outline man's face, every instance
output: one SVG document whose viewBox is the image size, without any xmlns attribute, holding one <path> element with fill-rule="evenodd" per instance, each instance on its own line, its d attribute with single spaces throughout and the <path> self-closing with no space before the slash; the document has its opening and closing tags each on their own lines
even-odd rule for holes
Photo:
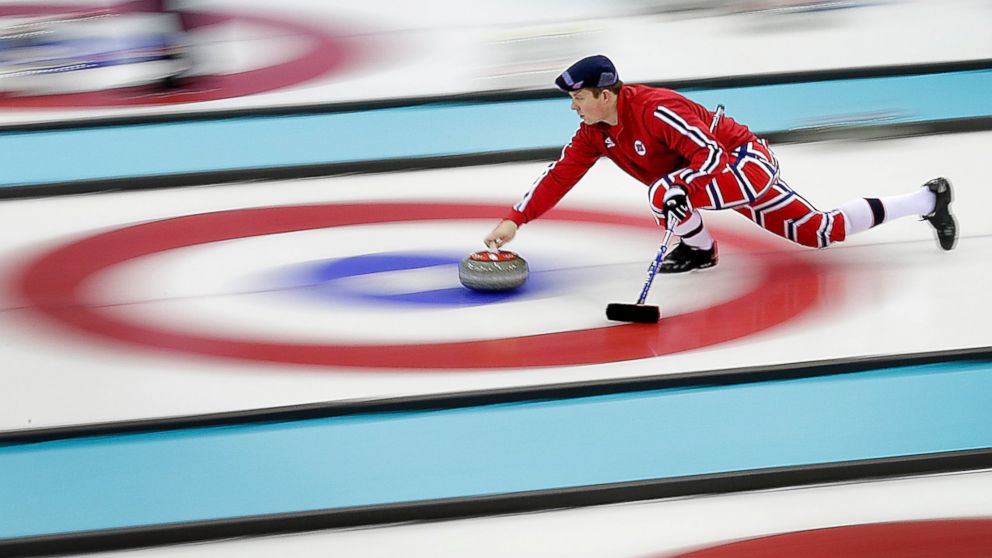
<svg viewBox="0 0 992 558">
<path fill-rule="evenodd" d="M 593 91 L 586 89 L 582 89 L 568 94 L 572 97 L 571 109 L 577 112 L 584 122 L 591 125 L 608 120 L 612 115 L 613 107 L 610 102 L 610 95 L 608 91 L 604 90 L 598 96 L 594 96 Z"/>
</svg>

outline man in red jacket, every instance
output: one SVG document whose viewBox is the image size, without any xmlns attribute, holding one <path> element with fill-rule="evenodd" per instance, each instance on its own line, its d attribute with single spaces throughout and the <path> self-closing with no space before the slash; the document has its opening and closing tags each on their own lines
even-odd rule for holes
<svg viewBox="0 0 992 558">
<path fill-rule="evenodd" d="M 730 117 L 721 117 L 672 90 L 622 83 L 612 62 L 600 54 L 577 61 L 556 79 L 556 85 L 572 97 L 571 107 L 583 121 L 558 160 L 552 163 L 524 197 L 483 240 L 493 250 L 511 241 L 520 226 L 535 219 L 556 205 L 599 158 L 605 156 L 647 187 L 649 205 L 661 227 L 674 217 L 674 232 L 681 242 L 667 254 L 658 272 L 675 273 L 713 267 L 718 261 L 717 245 L 705 227 L 699 209 L 733 209 L 770 232 L 804 246 L 822 248 L 884 222 L 908 215 L 921 216 L 934 227 L 941 248 L 951 251 L 957 240 L 956 223 L 948 207 L 953 197 L 948 180 L 936 177 L 911 194 L 881 198 L 856 198 L 831 211 L 819 211 L 780 178 L 779 163 L 767 143 Z"/>
</svg>

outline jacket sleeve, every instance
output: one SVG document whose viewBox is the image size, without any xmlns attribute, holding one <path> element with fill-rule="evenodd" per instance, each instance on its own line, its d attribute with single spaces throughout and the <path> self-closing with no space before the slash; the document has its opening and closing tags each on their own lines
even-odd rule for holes
<svg viewBox="0 0 992 558">
<path fill-rule="evenodd" d="M 530 189 L 505 217 L 520 225 L 536 219 L 555 206 L 587 172 L 602 154 L 597 148 L 592 132 L 583 124 L 577 131 L 569 144 L 564 147 L 558 160 L 550 164 L 546 170 L 535 181 Z"/>
<path fill-rule="evenodd" d="M 722 172 L 731 163 L 730 156 L 710 130 L 710 123 L 704 121 L 697 111 L 693 110 L 688 102 L 675 101 L 655 106 L 650 114 L 645 114 L 646 127 L 652 135 L 683 156 L 688 162 L 687 166 L 658 179 L 652 187 L 660 185 L 666 189 L 674 184 L 684 187 L 694 206 L 708 205 L 709 201 L 705 188 L 716 175 Z"/>
</svg>

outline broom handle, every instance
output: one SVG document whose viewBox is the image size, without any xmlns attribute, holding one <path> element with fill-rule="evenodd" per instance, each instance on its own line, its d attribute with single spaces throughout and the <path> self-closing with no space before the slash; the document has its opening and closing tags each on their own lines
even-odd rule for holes
<svg viewBox="0 0 992 558">
<path fill-rule="evenodd" d="M 646 300 L 649 291 L 658 269 L 667 251 L 670 240 L 673 234 L 673 231 L 676 224 L 671 221 L 677 221 L 677 219 L 672 218 L 668 224 L 663 242 L 655 258 L 650 265 L 648 272 L 648 277 L 646 282 L 639 297 L 637 304 L 643 304 Z"/>
<path fill-rule="evenodd" d="M 724 115 L 725 109 L 724 104 L 719 104 L 714 112 L 710 127 L 711 134 L 714 134 L 719 123 L 722 119 Z"/>
</svg>

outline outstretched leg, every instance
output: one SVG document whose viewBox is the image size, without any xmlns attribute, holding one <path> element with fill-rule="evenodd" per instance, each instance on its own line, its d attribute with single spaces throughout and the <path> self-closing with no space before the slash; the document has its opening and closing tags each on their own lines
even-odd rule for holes
<svg viewBox="0 0 992 558">
<path fill-rule="evenodd" d="M 945 178 L 938 178 L 930 181 L 917 191 L 908 194 L 876 198 L 860 198 L 844 203 L 837 210 L 826 212 L 818 210 L 795 192 L 781 180 L 773 186 L 771 190 L 753 204 L 735 209 L 767 230 L 800 245 L 817 248 L 824 248 L 835 242 L 843 241 L 850 235 L 859 233 L 881 224 L 901 217 L 914 216 L 921 217 L 932 225 L 942 248 L 949 251 L 954 247 L 957 237 L 956 222 L 948 207 L 952 199 L 950 183 Z"/>
<path fill-rule="evenodd" d="M 957 239 L 957 231 L 956 222 L 949 208 L 952 198 L 950 182 L 944 178 L 937 178 L 928 182 L 917 191 L 909 194 L 880 198 L 868 198 L 849 201 L 839 208 L 848 216 L 847 234 L 854 234 L 895 219 L 908 216 L 917 216 L 929 222 L 935 230 L 939 244 L 945 250 L 953 250 Z"/>
<path fill-rule="evenodd" d="M 846 215 L 840 210 L 826 212 L 819 210 L 792 189 L 783 180 L 779 180 L 752 204 L 735 208 L 736 211 L 747 217 L 765 229 L 795 243 L 812 248 L 825 248 L 835 242 L 843 241 L 846 237 Z"/>
</svg>

